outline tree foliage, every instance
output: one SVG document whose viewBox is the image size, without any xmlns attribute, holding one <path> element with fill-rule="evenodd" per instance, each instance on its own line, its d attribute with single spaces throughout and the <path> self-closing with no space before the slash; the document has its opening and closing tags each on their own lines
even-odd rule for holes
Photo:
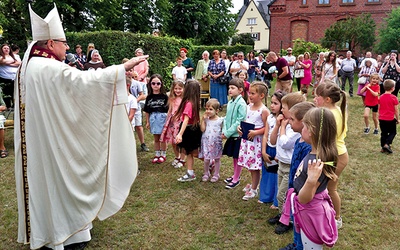
<svg viewBox="0 0 400 250">
<path fill-rule="evenodd" d="M 137 33 L 151 34 L 155 29 L 159 29 L 163 35 L 167 35 L 185 39 L 190 38 L 200 44 L 226 44 L 235 31 L 233 29 L 235 16 L 228 11 L 232 4 L 230 0 L 210 0 L 206 1 L 200 0 L 143 0 L 139 1 L 125 0 L 50 0 L 33 0 L 31 4 L 33 9 L 39 16 L 44 17 L 56 4 L 66 32 L 75 32 L 108 30 L 129 31 Z M 0 0 L 0 27 L 3 31 L 2 42 L 17 43 L 23 50 L 26 46 L 26 40 L 30 40 L 30 20 L 26 0 Z M 194 21 L 198 21 L 198 31 L 194 30 Z"/>
<path fill-rule="evenodd" d="M 308 42 L 302 39 L 295 39 L 297 40 L 293 40 L 293 55 L 305 54 L 303 53 L 308 52 L 309 52 L 312 57 L 314 57 L 320 52 L 325 52 L 330 50 L 327 48 L 322 47 L 322 45 L 321 44 L 317 44 L 312 42 Z M 285 51 L 281 51 L 281 54 L 285 54 L 287 52 Z"/>
<path fill-rule="evenodd" d="M 325 35 L 321 42 L 322 46 L 330 48 L 335 47 L 335 49 L 342 49 L 348 46 L 348 49 L 353 51 L 356 47 L 360 47 L 363 50 L 371 49 L 375 42 L 375 33 L 376 25 L 370 14 L 362 14 L 356 17 L 350 17 L 344 20 L 340 20 L 332 25 L 325 31 Z"/>
<path fill-rule="evenodd" d="M 24 0 L 1 0 L 0 5 L 0 27 L 4 31 L 0 42 L 3 43 L 16 44 L 22 48 L 26 47 L 26 41 L 28 37 L 26 36 L 27 32 L 27 27 L 31 24 L 26 20 L 29 20 L 29 17 L 27 13 L 27 6 Z"/>
<path fill-rule="evenodd" d="M 229 10 L 232 5 L 231 1 L 227 0 L 211 0 L 207 1 L 199 0 L 190 0 L 186 1 L 176 0 L 171 0 L 171 17 L 162 22 L 163 31 L 170 35 L 186 39 L 189 38 L 196 38 L 200 44 L 222 44 L 227 43 L 229 37 L 233 35 L 235 31 L 233 29 L 235 15 L 231 14 Z M 194 30 L 194 23 L 198 22 L 198 30 Z"/>
<path fill-rule="evenodd" d="M 392 50 L 399 50 L 400 48 L 400 7 L 397 8 L 392 10 L 392 11 L 388 16 L 388 18 L 385 18 L 385 22 L 379 32 L 379 42 L 376 47 L 377 52 L 388 52 Z"/>
<path fill-rule="evenodd" d="M 253 38 L 252 38 L 250 33 L 240 33 L 242 34 L 238 34 L 232 37 L 231 45 L 241 44 L 246 45 L 250 45 L 254 47 L 255 42 Z"/>
</svg>

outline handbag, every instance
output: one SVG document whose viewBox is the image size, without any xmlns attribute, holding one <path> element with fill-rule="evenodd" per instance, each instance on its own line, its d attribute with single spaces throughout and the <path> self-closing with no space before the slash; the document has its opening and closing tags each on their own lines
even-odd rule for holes
<svg viewBox="0 0 400 250">
<path fill-rule="evenodd" d="M 367 78 L 363 76 L 364 77 L 360 77 L 358 80 L 358 84 L 365 84 L 367 79 Z"/>
<path fill-rule="evenodd" d="M 304 76 L 304 69 L 296 69 L 294 72 L 295 79 L 296 78 L 303 78 Z"/>
<path fill-rule="evenodd" d="M 229 74 L 225 75 L 221 75 L 223 76 L 219 77 L 219 84 L 221 85 L 225 85 L 229 84 L 230 79 L 231 81 Z"/>
</svg>

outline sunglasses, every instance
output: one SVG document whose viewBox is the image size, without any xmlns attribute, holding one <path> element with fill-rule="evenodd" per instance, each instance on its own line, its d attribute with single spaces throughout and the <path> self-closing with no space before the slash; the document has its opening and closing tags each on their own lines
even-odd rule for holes
<svg viewBox="0 0 400 250">
<path fill-rule="evenodd" d="M 160 86 L 161 84 L 161 82 L 151 82 L 151 85 L 155 86 L 156 85 Z"/>
</svg>

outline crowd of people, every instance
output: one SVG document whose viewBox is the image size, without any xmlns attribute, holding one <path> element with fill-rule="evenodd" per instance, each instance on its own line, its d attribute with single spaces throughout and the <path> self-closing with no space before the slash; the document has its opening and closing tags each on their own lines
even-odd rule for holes
<svg viewBox="0 0 400 250">
<path fill-rule="evenodd" d="M 156 73 L 148 77 L 149 65 L 142 49 L 135 49 L 136 57 L 123 60 L 121 65 L 106 67 L 94 45 L 90 43 L 85 56 L 80 45 L 76 46 L 75 62 L 64 62 L 68 47 L 56 7 L 51 11 L 45 23 L 30 9 L 34 41 L 26 52 L 20 74 L 16 81 L 15 111 L 16 131 L 15 135 L 16 173 L 19 214 L 19 242 L 31 242 L 31 248 L 62 248 L 83 243 L 83 248 L 90 239 L 91 222 L 94 217 L 107 218 L 121 207 L 137 174 L 136 154 L 131 152 L 135 142 L 132 131 L 137 131 L 141 151 L 149 151 L 144 139 L 142 110 L 146 121 L 145 126 L 153 136 L 154 151 L 153 164 L 169 163 L 176 168 L 186 168 L 178 182 L 189 182 L 197 179 L 195 172 L 197 158 L 202 160 L 202 182 L 220 182 L 221 156 L 232 157 L 233 174 L 223 179 L 225 189 L 233 189 L 240 185 L 243 167 L 249 170 L 251 182 L 243 187 L 243 200 L 257 199 L 261 203 L 272 203 L 271 209 L 277 209 L 277 215 L 267 221 L 275 227 L 275 233 L 280 234 L 293 230 L 293 242 L 282 249 L 323 249 L 323 244 L 331 248 L 338 239 L 338 229 L 342 227 L 341 200 L 337 190 L 341 174 L 349 161 L 345 140 L 347 131 L 347 95 L 344 91 L 346 81 L 349 81 L 351 97 L 355 71 L 358 66 L 349 50 L 344 59 L 339 59 L 335 52 L 321 53 L 314 65 L 308 52 L 296 57 L 288 47 L 286 57 L 271 51 L 266 55 L 252 51 L 246 55 L 242 52 L 234 53 L 230 59 L 225 50 L 213 50 L 211 59 L 208 51 L 202 52 L 202 58 L 195 66 L 186 48 L 181 48 L 176 59 L 178 65 L 172 70 L 173 82 L 168 95 L 163 77 Z M 394 50 L 383 63 L 372 59 L 369 53 L 360 64 L 359 78 L 364 80 L 358 94 L 364 95 L 366 134 L 369 130 L 368 116 L 372 108 L 375 132 L 381 129 L 381 152 L 392 153 L 391 145 L 396 133 L 400 65 L 397 60 L 397 54 Z M 0 78 L 4 93 L 14 88 L 14 81 L 21 60 L 11 52 L 10 46 L 2 45 L 0 57 Z M 201 115 L 201 84 L 210 84 L 210 99 L 205 102 L 205 111 Z M 0 157 L 7 151 L 4 147 L 4 128 L 0 128 Z M 1 101 L 0 111 L 13 104 L 12 92 L 11 98 Z M 77 106 L 76 95 L 90 109 L 89 113 Z M 167 143 L 172 145 L 174 156 L 172 162 L 167 156 Z M 308 90 L 313 85 L 314 102 L 307 102 Z M 225 117 L 218 116 L 223 106 L 227 106 Z M 269 86 L 274 78 L 276 82 L 274 93 Z M 42 211 L 56 212 L 54 217 L 45 215 Z M 293 91 L 293 79 L 297 79 L 297 91 Z M 53 99 L 49 92 L 60 94 L 58 99 Z M 98 84 L 96 95 L 89 95 Z M 52 116 L 55 122 L 49 124 L 48 115 Z M 37 33 L 36 30 L 49 30 L 49 33 Z M 56 25 L 46 27 L 54 18 Z M 55 186 L 56 194 L 47 191 Z M 78 71 L 66 64 L 85 70 Z M 40 150 L 48 151 L 45 158 Z M 91 191 L 90 200 L 86 194 L 87 190 Z M 66 201 L 69 208 L 62 207 Z M 61 224 L 65 230 L 58 230 Z M 50 204 L 46 200 L 56 200 Z M 45 25 L 39 28 L 33 25 Z"/>
</svg>

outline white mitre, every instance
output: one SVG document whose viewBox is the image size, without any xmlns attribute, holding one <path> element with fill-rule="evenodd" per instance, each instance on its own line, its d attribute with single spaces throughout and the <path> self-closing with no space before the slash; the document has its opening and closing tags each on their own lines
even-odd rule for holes
<svg viewBox="0 0 400 250">
<path fill-rule="evenodd" d="M 39 16 L 32 10 L 29 4 L 29 8 L 31 23 L 32 35 L 33 41 L 40 41 L 52 39 L 65 39 L 65 35 L 61 20 L 56 6 L 54 3 L 54 8 L 49 12 L 45 19 L 43 19 Z"/>
<path fill-rule="evenodd" d="M 29 58 L 30 51 L 37 41 L 46 41 L 50 39 L 61 39 L 66 40 L 65 34 L 63 29 L 61 20 L 57 9 L 54 3 L 54 8 L 49 12 L 45 19 L 43 19 L 34 12 L 29 4 L 29 9 L 31 22 L 32 36 L 32 41 L 25 52 L 21 66 L 20 65 L 21 69 L 19 77 L 20 86 L 17 84 L 15 84 L 15 88 L 19 88 L 18 92 L 20 93 L 21 102 L 25 103 L 25 80 L 26 69 Z"/>
</svg>

